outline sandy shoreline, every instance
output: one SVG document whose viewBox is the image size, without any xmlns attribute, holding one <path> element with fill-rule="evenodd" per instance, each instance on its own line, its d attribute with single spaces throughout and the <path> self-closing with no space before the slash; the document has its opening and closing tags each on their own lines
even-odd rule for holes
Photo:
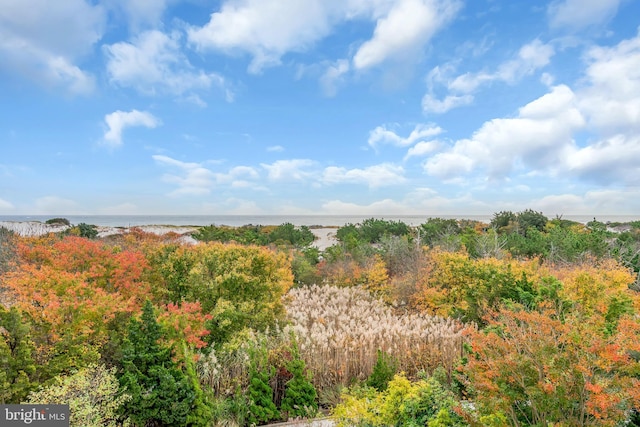
<svg viewBox="0 0 640 427">
<path fill-rule="evenodd" d="M 158 235 L 164 235 L 170 233 L 174 233 L 180 236 L 180 241 L 191 244 L 195 244 L 198 242 L 190 235 L 200 227 L 188 226 L 156 225 L 143 225 L 132 227 L 119 227 L 97 226 L 98 237 L 105 237 L 120 234 L 126 234 L 133 228 Z M 50 233 L 57 233 L 62 232 L 70 228 L 69 226 L 57 224 L 48 224 L 37 221 L 0 221 L 0 227 L 3 227 L 21 236 L 28 237 L 32 237 L 44 235 Z M 337 229 L 336 227 L 314 227 L 309 230 L 316 236 L 316 241 L 311 245 L 322 251 L 338 242 L 335 236 Z"/>
</svg>

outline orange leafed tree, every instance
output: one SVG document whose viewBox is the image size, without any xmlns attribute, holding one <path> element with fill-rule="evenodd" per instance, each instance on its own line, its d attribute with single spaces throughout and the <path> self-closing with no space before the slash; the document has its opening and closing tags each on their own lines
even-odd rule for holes
<svg viewBox="0 0 640 427">
<path fill-rule="evenodd" d="M 483 330 L 469 329 L 468 334 L 473 347 L 468 362 L 461 369 L 479 407 L 487 413 L 501 412 L 507 416 L 512 426 L 540 425 L 603 426 L 614 426 L 624 420 L 629 410 L 640 405 L 638 370 L 640 366 L 631 356 L 640 346 L 640 326 L 636 318 L 622 317 L 617 330 L 613 335 L 606 333 L 604 317 L 587 317 L 575 311 L 561 321 L 549 311 L 502 310 L 487 316 L 487 327 Z"/>
<path fill-rule="evenodd" d="M 16 305 L 23 311 L 29 313 L 34 321 L 50 328 L 49 341 L 55 341 L 62 333 L 84 337 L 92 344 L 102 344 L 106 338 L 105 324 L 119 312 L 137 312 L 149 293 L 149 285 L 142 280 L 142 274 L 147 265 L 142 254 L 127 251 L 117 252 L 94 241 L 72 236 L 56 240 L 28 239 L 19 244 L 18 249 L 22 261 L 20 267 L 7 275 L 4 284 L 14 296 Z"/>
<path fill-rule="evenodd" d="M 3 284 L 9 291 L 16 306 L 31 317 L 38 332 L 34 337 L 38 346 L 40 363 L 44 363 L 57 352 L 56 347 L 69 345 L 99 348 L 109 340 L 110 329 L 124 327 L 123 319 L 140 312 L 142 306 L 147 299 L 152 300 L 161 310 L 161 320 L 171 327 L 166 341 L 173 343 L 184 340 L 192 349 L 204 346 L 202 338 L 208 334 L 205 324 L 212 316 L 201 313 L 200 302 L 173 303 L 163 301 L 159 292 L 152 293 L 151 281 L 156 277 L 151 272 L 145 254 L 134 248 L 126 249 L 74 236 L 67 236 L 61 239 L 54 237 L 23 239 L 18 246 L 21 263 L 19 268 L 6 275 Z M 146 246 L 157 246 L 162 243 L 151 240 Z M 117 320 L 117 324 L 110 324 L 110 320 Z"/>
</svg>

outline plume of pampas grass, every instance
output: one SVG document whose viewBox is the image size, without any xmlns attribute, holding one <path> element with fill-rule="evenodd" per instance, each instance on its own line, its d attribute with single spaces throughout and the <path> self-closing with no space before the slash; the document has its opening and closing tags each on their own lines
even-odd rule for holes
<svg viewBox="0 0 640 427">
<path fill-rule="evenodd" d="M 387 353 L 396 359 L 400 370 L 411 376 L 420 371 L 430 372 L 438 366 L 443 366 L 449 373 L 460 356 L 463 340 L 461 324 L 451 319 L 421 314 L 395 314 L 392 309 L 363 289 L 351 287 L 314 286 L 291 289 L 287 299 L 287 312 L 292 323 L 283 329 L 285 334 L 294 333 L 297 338 L 301 354 L 313 376 L 314 384 L 319 388 L 334 387 L 339 384 L 347 385 L 356 380 L 365 380 L 370 374 L 377 359 L 377 349 Z"/>
</svg>

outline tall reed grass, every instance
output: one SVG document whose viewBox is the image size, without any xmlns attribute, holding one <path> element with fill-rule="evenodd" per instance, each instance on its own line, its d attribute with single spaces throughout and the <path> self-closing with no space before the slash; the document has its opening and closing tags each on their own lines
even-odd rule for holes
<svg viewBox="0 0 640 427">
<path fill-rule="evenodd" d="M 396 359 L 399 369 L 412 377 L 420 371 L 432 372 L 437 366 L 442 366 L 450 373 L 460 356 L 463 342 L 462 325 L 451 319 L 423 314 L 395 314 L 392 309 L 363 289 L 313 285 L 290 290 L 288 297 L 287 309 L 291 324 L 284 328 L 285 334 L 294 333 L 297 338 L 301 354 L 313 376 L 314 385 L 320 389 L 350 384 L 358 380 L 364 380 L 371 374 L 379 350 L 388 353 Z"/>
</svg>

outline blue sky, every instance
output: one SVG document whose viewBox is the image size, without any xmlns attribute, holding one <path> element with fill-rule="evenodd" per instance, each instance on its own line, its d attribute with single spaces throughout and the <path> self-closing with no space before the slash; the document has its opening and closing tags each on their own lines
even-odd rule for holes
<svg viewBox="0 0 640 427">
<path fill-rule="evenodd" d="M 637 214 L 640 210 L 640 4 L 638 0 L 555 0 L 547 1 L 471 0 L 0 0 L 0 214 L 211 214 L 472 215 L 531 208 L 551 216 L 565 214 Z"/>
</svg>

